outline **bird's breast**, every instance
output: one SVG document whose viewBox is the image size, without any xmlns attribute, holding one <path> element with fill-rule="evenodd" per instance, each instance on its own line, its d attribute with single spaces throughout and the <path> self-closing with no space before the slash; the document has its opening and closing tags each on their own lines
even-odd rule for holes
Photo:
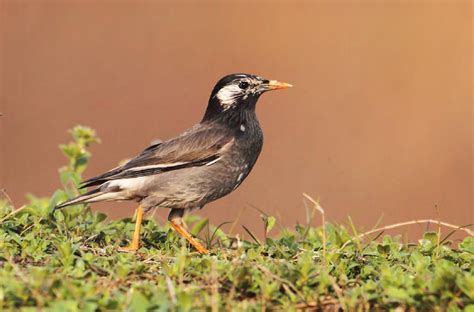
<svg viewBox="0 0 474 312">
<path fill-rule="evenodd" d="M 256 129 L 249 129 L 243 124 L 239 130 L 243 131 L 252 130 L 252 133 L 237 135 L 233 145 L 223 159 L 220 170 L 226 173 L 227 179 L 225 179 L 231 191 L 237 188 L 245 179 L 249 174 L 256 162 L 260 154 L 263 144 L 263 136 L 260 128 Z"/>
</svg>

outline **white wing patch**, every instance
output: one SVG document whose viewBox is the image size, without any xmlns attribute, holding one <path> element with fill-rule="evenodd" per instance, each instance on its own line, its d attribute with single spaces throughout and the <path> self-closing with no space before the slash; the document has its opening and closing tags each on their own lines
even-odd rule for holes
<svg viewBox="0 0 474 312">
<path fill-rule="evenodd" d="M 128 171 L 139 171 L 149 169 L 154 169 L 172 167 L 182 165 L 188 163 L 186 162 L 177 162 L 173 163 L 167 163 L 163 164 L 149 165 L 137 167 L 133 167 L 129 169 L 125 170 Z"/>
<path fill-rule="evenodd" d="M 220 157 L 219 157 L 214 160 L 206 164 L 206 166 L 209 166 L 217 162 L 222 158 Z"/>
<path fill-rule="evenodd" d="M 190 163 L 188 162 L 177 162 L 173 163 L 167 163 L 163 164 L 149 165 L 137 167 L 133 167 L 126 170 L 124 171 L 127 172 L 132 172 L 150 169 L 156 169 L 174 167 Z M 217 158 L 207 163 L 205 163 L 205 167 L 213 164 L 220 160 L 220 157 Z"/>
</svg>

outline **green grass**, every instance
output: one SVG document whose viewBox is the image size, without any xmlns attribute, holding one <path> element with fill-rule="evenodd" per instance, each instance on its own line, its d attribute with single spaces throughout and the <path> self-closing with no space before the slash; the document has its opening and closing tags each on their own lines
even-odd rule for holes
<svg viewBox="0 0 474 312">
<path fill-rule="evenodd" d="M 94 131 L 77 126 L 72 132 L 75 141 L 61 147 L 70 163 L 59 171 L 64 188 L 57 191 L 49 198 L 37 198 L 30 195 L 28 204 L 13 212 L 7 200 L 0 203 L 0 310 L 96 311 L 101 310 L 155 311 L 224 310 L 293 310 L 309 308 L 326 309 L 345 308 L 351 310 L 377 309 L 384 310 L 400 308 L 422 310 L 474 311 L 474 239 L 469 235 L 457 245 L 440 236 L 438 232 L 428 232 L 414 244 L 402 244 L 399 237 L 384 236 L 377 239 L 359 238 L 345 227 L 328 224 L 324 228 L 297 225 L 294 229 L 281 231 L 275 238 L 268 237 L 262 242 L 248 234 L 248 240 L 229 237 L 221 230 L 209 225 L 207 221 L 194 216 L 187 219 L 188 227 L 211 248 L 211 255 L 200 255 L 191 248 L 168 227 L 160 226 L 152 220 L 146 220 L 142 229 L 142 247 L 137 254 L 118 253 L 117 246 L 126 245 L 133 231 L 132 219 L 106 220 L 105 214 L 92 212 L 89 206 L 76 206 L 53 212 L 53 207 L 59 202 L 78 193 L 77 186 L 89 158 L 88 146 L 97 140 Z M 269 231 L 275 223 L 274 218 L 263 215 L 264 223 Z"/>
</svg>

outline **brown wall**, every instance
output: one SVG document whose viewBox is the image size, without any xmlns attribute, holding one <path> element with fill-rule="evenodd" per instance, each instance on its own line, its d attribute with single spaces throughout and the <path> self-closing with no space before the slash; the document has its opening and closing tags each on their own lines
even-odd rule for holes
<svg viewBox="0 0 474 312">
<path fill-rule="evenodd" d="M 235 193 L 210 205 L 198 214 L 211 217 L 213 223 L 237 219 L 240 209 L 247 207 L 239 222 L 259 232 L 262 224 L 252 205 L 278 216 L 286 226 L 305 221 L 302 191 L 320 199 L 330 221 L 344 222 L 349 214 L 358 225 L 369 228 L 383 215 L 383 224 L 417 218 L 436 217 L 435 204 L 443 221 L 459 224 L 473 223 L 472 80 L 472 10 L 470 1 L 375 1 L 253 2 L 212 3 L 141 1 L 3 1 L 1 5 L 1 104 L 0 186 L 6 188 L 16 205 L 22 205 L 26 192 L 47 196 L 58 186 L 57 170 L 65 160 L 57 148 L 58 144 L 69 140 L 66 130 L 77 124 L 89 125 L 97 130 L 104 143 L 92 147 L 93 159 L 85 176 L 89 177 L 115 166 L 121 160 L 134 155 L 155 138 L 168 139 L 201 119 L 214 82 L 226 73 L 247 72 L 292 83 L 293 89 L 264 95 L 257 106 L 265 137 L 264 150 L 252 174 Z M 116 216 L 130 216 L 134 204 L 96 204 L 95 207 Z"/>
</svg>

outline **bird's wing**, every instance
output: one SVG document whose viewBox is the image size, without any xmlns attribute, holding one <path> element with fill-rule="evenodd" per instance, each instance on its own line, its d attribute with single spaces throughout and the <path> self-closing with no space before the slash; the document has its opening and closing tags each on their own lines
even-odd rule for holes
<svg viewBox="0 0 474 312">
<path fill-rule="evenodd" d="M 137 156 L 122 166 L 113 169 L 103 174 L 83 182 L 81 187 L 85 187 L 99 185 L 107 181 L 112 180 L 145 176 L 163 172 L 198 166 L 209 165 L 219 160 L 222 153 L 233 141 L 233 137 L 228 132 L 212 127 L 206 127 L 201 125 L 197 125 L 181 135 L 168 141 L 150 146 L 144 150 Z"/>
</svg>

